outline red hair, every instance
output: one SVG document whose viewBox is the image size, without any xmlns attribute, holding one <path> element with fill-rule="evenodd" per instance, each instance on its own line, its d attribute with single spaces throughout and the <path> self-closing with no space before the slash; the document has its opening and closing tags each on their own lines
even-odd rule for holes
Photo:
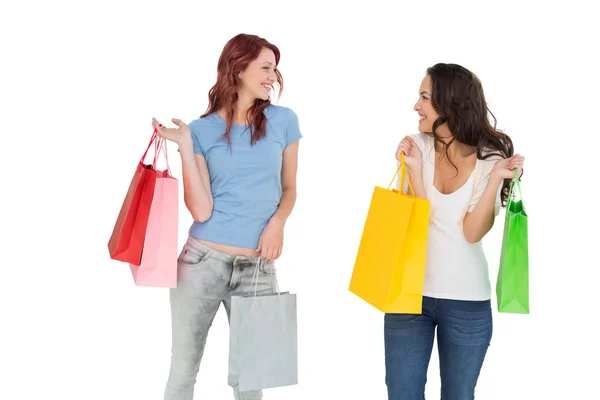
<svg viewBox="0 0 600 400">
<path fill-rule="evenodd" d="M 207 111 L 199 118 L 203 118 L 223 108 L 226 114 L 226 130 L 223 136 L 230 146 L 231 142 L 229 136 L 235 113 L 235 105 L 238 99 L 237 92 L 240 88 L 239 73 L 244 71 L 252 61 L 258 58 L 263 48 L 267 48 L 273 51 L 278 66 L 280 58 L 280 52 L 278 48 L 264 39 L 255 35 L 238 34 L 227 42 L 219 58 L 217 69 L 217 81 L 209 92 L 209 103 Z M 254 103 L 248 111 L 247 118 L 250 126 L 251 138 L 251 144 L 255 143 L 266 135 L 266 118 L 263 111 L 272 102 L 269 100 L 255 99 Z M 276 69 L 277 82 L 280 96 L 283 90 L 283 78 L 280 72 Z"/>
</svg>

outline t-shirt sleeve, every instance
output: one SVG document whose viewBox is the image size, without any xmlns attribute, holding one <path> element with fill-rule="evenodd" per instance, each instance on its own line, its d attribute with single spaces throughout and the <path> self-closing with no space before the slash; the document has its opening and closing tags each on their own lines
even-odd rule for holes
<svg viewBox="0 0 600 400">
<path fill-rule="evenodd" d="M 192 135 L 193 145 L 194 152 L 203 156 L 205 156 L 204 150 L 202 146 L 200 141 L 198 128 L 197 124 L 191 123 L 189 126 Z"/>
<path fill-rule="evenodd" d="M 491 157 L 483 162 L 481 177 L 479 180 L 476 188 L 469 204 L 468 212 L 472 212 L 475 208 L 484 193 L 490 178 L 493 169 L 496 163 L 501 158 L 495 157 Z M 498 216 L 501 208 L 501 195 L 502 185 L 500 185 L 497 191 L 494 209 L 494 216 Z"/>
<path fill-rule="evenodd" d="M 299 120 L 297 114 L 292 110 L 288 108 L 289 114 L 286 122 L 285 137 L 285 148 L 286 148 L 303 137 L 300 131 L 299 124 Z"/>
</svg>

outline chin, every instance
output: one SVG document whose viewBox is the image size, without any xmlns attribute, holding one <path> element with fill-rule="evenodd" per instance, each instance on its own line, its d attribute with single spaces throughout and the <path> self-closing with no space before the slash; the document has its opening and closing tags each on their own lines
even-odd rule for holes
<svg viewBox="0 0 600 400">
<path fill-rule="evenodd" d="M 432 126 L 426 126 L 422 124 L 419 124 L 418 127 L 418 131 L 421 133 L 427 133 L 432 132 Z"/>
</svg>

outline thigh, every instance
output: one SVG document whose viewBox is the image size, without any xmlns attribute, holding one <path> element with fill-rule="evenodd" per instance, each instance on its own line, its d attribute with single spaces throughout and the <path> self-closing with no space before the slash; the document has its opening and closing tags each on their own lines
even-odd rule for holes
<svg viewBox="0 0 600 400">
<path fill-rule="evenodd" d="M 401 399 L 412 400 L 423 400 L 427 375 L 427 371 L 432 351 L 435 331 L 435 321 L 431 316 L 424 313 L 419 315 L 407 314 L 386 314 L 384 321 L 385 360 L 386 374 L 386 383 L 388 390 L 388 399 L 393 400 Z"/>
<path fill-rule="evenodd" d="M 171 290 L 172 297 L 193 298 L 220 301 L 224 299 L 227 295 L 231 277 L 227 263 L 218 259 L 210 257 L 212 250 L 195 248 L 188 243 L 185 244 L 178 258 L 178 277 L 177 288 Z"/>
<path fill-rule="evenodd" d="M 228 277 L 223 271 L 226 267 L 222 261 L 210 257 L 210 251 L 199 250 L 186 243 L 178 259 L 178 283 L 177 288 L 170 289 L 171 314 L 174 340 L 185 342 L 195 342 L 205 337 L 222 300 L 227 296 Z"/>
<path fill-rule="evenodd" d="M 439 322 L 438 329 L 438 345 L 440 361 L 440 372 L 442 384 L 442 400 L 463 400 L 474 399 L 474 391 L 485 356 L 491 340 L 493 330 L 491 301 L 475 301 L 441 300 L 440 307 L 437 312 Z"/>
</svg>

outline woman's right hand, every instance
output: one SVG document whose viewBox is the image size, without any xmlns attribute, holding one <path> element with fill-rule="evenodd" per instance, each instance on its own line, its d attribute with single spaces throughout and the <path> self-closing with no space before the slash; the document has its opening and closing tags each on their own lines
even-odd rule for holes
<svg viewBox="0 0 600 400">
<path fill-rule="evenodd" d="M 162 137 L 175 143 L 181 146 L 181 144 L 187 141 L 192 142 L 191 132 L 189 128 L 185 123 L 178 119 L 174 118 L 172 120 L 173 123 L 179 127 L 177 128 L 167 128 L 160 124 L 154 117 L 152 120 L 152 125 L 153 129 L 157 130 L 158 134 Z"/>
<path fill-rule="evenodd" d="M 396 153 L 396 159 L 400 161 L 401 159 L 401 155 L 403 152 L 405 156 L 404 158 L 407 169 L 411 172 L 417 172 L 421 171 L 422 167 L 422 153 L 415 141 L 409 136 L 406 136 L 399 144 Z"/>
</svg>

